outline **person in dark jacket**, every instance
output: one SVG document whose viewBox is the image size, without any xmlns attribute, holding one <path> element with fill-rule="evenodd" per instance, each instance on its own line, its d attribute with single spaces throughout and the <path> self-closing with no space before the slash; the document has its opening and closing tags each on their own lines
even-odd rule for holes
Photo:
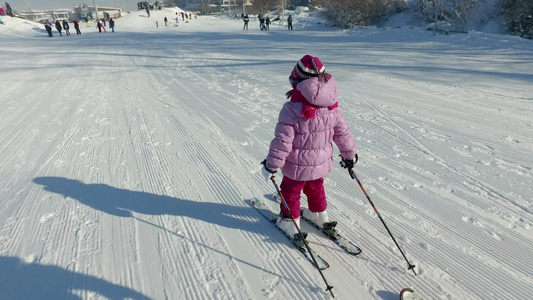
<svg viewBox="0 0 533 300">
<path fill-rule="evenodd" d="M 47 23 L 44 24 L 46 25 L 44 25 L 47 32 L 49 36 L 49 37 L 53 37 L 52 31 L 52 27 Z"/>
<path fill-rule="evenodd" d="M 73 23 L 76 30 L 77 35 L 81 35 L 81 32 L 79 28 L 79 23 L 75 20 L 74 19 Z"/>
<path fill-rule="evenodd" d="M 6 2 L 5 1 L 6 13 L 7 15 L 13 17 L 14 17 L 13 11 L 10 5 Z"/>
<path fill-rule="evenodd" d="M 269 26 L 271 23 L 270 18 L 267 16 L 265 20 L 265 30 L 269 31 L 267 30 L 269 30 Z"/>
<path fill-rule="evenodd" d="M 292 16 L 290 14 L 287 20 L 288 24 L 288 30 L 293 30 L 292 20 Z"/>
<path fill-rule="evenodd" d="M 248 15 L 245 15 L 243 18 L 244 25 L 243 30 L 244 32 L 244 30 L 248 30 L 248 25 L 249 19 Z"/>
<path fill-rule="evenodd" d="M 109 18 L 109 26 L 112 30 L 113 33 L 114 31 L 115 25 L 115 21 L 111 18 Z"/>
<path fill-rule="evenodd" d="M 62 35 L 62 26 L 59 20 L 56 20 L 55 25 L 56 29 L 60 34 L 61 37 Z"/>
<path fill-rule="evenodd" d="M 261 31 L 265 30 L 265 20 L 264 16 L 260 15 L 259 16 L 260 29 Z"/>
<path fill-rule="evenodd" d="M 62 24 L 67 36 L 71 35 L 70 34 L 69 29 L 70 27 L 67 20 L 63 20 Z"/>
</svg>

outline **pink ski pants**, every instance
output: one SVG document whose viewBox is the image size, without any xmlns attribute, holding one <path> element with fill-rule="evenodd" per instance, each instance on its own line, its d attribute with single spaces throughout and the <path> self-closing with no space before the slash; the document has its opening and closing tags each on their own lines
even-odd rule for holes
<svg viewBox="0 0 533 300">
<path fill-rule="evenodd" d="M 305 195 L 307 196 L 309 209 L 313 212 L 321 212 L 326 210 L 327 206 L 326 197 L 323 183 L 325 179 L 321 178 L 310 181 L 299 181 L 284 177 L 280 187 L 282 196 L 283 196 L 294 218 L 296 219 L 300 217 L 300 202 L 302 189 Z M 288 218 L 289 213 L 282 202 L 281 207 L 282 214 Z"/>
</svg>

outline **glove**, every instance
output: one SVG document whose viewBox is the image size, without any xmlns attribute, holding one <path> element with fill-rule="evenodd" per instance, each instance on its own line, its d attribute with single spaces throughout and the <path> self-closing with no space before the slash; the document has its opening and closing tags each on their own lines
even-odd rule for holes
<svg viewBox="0 0 533 300">
<path fill-rule="evenodd" d="M 352 170 L 355 164 L 356 164 L 358 160 L 358 156 L 356 153 L 355 158 L 355 159 L 350 160 L 346 159 L 341 156 L 341 159 L 340 166 L 344 168 L 348 169 L 349 174 L 352 179 L 354 179 L 354 177 L 352 173 Z"/>
<path fill-rule="evenodd" d="M 270 170 L 266 165 L 266 158 L 265 160 L 260 163 L 264 166 L 263 167 L 261 170 L 261 173 L 265 179 L 266 182 L 269 182 L 274 175 L 275 173 L 276 175 L 277 171 Z"/>
</svg>

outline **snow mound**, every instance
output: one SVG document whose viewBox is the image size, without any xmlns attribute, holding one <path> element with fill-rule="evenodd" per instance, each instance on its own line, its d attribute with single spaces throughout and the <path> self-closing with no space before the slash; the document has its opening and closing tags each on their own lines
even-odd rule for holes
<svg viewBox="0 0 533 300">
<path fill-rule="evenodd" d="M 35 33 L 39 32 L 39 36 L 41 31 L 45 32 L 44 25 L 40 24 L 40 23 L 28 20 L 15 17 L 5 16 L 1 16 L 4 23 L 3 25 L 0 25 L 0 34 L 3 35 L 19 36 L 22 35 L 26 36 L 30 33 Z"/>
</svg>

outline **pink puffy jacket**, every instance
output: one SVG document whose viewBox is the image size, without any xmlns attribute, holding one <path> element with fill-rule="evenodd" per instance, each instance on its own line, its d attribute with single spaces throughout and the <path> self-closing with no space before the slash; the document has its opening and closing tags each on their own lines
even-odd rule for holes
<svg viewBox="0 0 533 300">
<path fill-rule="evenodd" d="M 340 151 L 341 156 L 346 159 L 354 159 L 357 149 L 348 124 L 342 114 L 342 110 L 337 106 L 338 94 L 335 80 L 332 76 L 327 82 L 322 82 L 317 76 L 300 82 L 295 89 L 307 100 L 308 104 L 293 101 L 285 103 L 279 115 L 278 122 L 275 129 L 275 137 L 272 141 L 267 159 L 267 167 L 272 170 L 282 169 L 283 175 L 295 180 L 302 181 L 314 180 L 325 176 L 332 170 L 333 154 L 332 140 L 336 144 Z M 314 119 L 302 116 L 304 105 L 308 108 L 310 104 L 316 108 L 316 113 Z"/>
</svg>

